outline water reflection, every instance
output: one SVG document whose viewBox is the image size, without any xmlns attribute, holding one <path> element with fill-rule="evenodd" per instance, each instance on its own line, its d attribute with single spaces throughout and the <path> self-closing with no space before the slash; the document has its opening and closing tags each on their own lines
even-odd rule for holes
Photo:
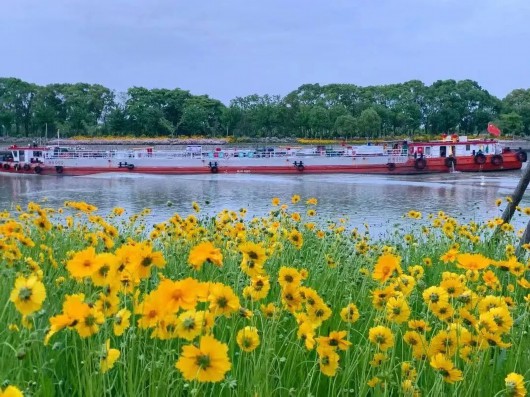
<svg viewBox="0 0 530 397">
<path fill-rule="evenodd" d="M 457 173 L 452 174 L 412 176 L 325 175 L 283 176 L 249 175 L 152 176 L 148 175 L 102 175 L 87 177 L 42 177 L 31 175 L 0 175 L 0 197 L 1 209 L 8 209 L 17 204 L 25 205 L 29 202 L 47 200 L 48 206 L 59 207 L 67 200 L 86 201 L 99 207 L 102 215 L 115 206 L 122 206 L 132 213 L 147 207 L 154 209 L 149 221 L 156 222 L 164 220 L 176 212 L 186 214 L 191 212 L 191 201 L 197 201 L 206 213 L 212 215 L 224 208 L 237 210 L 243 207 L 248 208 L 250 216 L 266 214 L 271 208 L 271 197 L 279 197 L 287 203 L 293 194 L 300 194 L 303 199 L 316 196 L 319 200 L 318 213 L 322 218 L 329 219 L 349 218 L 351 226 L 361 226 L 365 223 L 369 224 L 374 232 L 381 233 L 390 225 L 399 222 L 408 210 L 413 209 L 428 213 L 443 211 L 462 220 L 483 220 L 501 213 L 494 200 L 512 193 L 520 178 L 521 171 L 512 171 L 504 173 L 472 174 Z M 530 206 L 528 197 L 524 197 L 522 206 Z M 303 204 L 298 204 L 297 209 L 305 212 Z"/>
</svg>

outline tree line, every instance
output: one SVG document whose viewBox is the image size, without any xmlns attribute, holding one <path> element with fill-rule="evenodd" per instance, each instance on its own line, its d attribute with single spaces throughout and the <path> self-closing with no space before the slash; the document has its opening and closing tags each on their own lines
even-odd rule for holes
<svg viewBox="0 0 530 397">
<path fill-rule="evenodd" d="M 283 97 L 278 95 L 251 95 L 232 99 L 228 106 L 207 95 L 194 95 L 183 89 L 148 89 L 134 86 L 125 92 L 117 92 L 98 84 L 53 84 L 41 86 L 13 78 L 0 78 L 0 136 L 43 137 L 48 133 L 51 138 L 60 130 L 61 136 L 85 135 L 94 136 L 108 135 L 146 137 L 206 136 L 210 137 L 229 136 L 254 138 L 262 137 L 347 138 L 373 138 L 425 134 L 456 133 L 474 135 L 485 131 L 488 122 L 495 122 L 506 135 L 530 136 L 530 89 L 515 89 L 503 99 L 496 98 L 473 80 L 439 80 L 428 86 L 417 80 L 397 84 L 362 87 L 351 84 L 305 84 Z"/>
</svg>

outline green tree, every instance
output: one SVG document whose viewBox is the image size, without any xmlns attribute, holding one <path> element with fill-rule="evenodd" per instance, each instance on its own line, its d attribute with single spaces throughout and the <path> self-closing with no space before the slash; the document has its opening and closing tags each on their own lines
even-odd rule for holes
<svg viewBox="0 0 530 397">
<path fill-rule="evenodd" d="M 372 108 L 368 108 L 370 109 L 363 110 L 357 120 L 357 125 L 362 136 L 371 138 L 379 136 L 381 131 L 381 118 L 377 112 Z"/>
<path fill-rule="evenodd" d="M 349 115 L 342 115 L 336 118 L 334 128 L 340 136 L 345 138 L 353 136 L 356 129 L 356 120 L 353 116 Z"/>
<path fill-rule="evenodd" d="M 515 112 L 521 116 L 523 124 L 523 131 L 522 131 L 524 135 L 530 135 L 530 89 L 517 89 L 512 91 L 503 99 L 502 103 L 505 113 L 511 113 Z"/>
<path fill-rule="evenodd" d="M 523 117 L 519 114 L 515 112 L 505 114 L 501 114 L 498 124 L 504 135 L 521 135 L 524 130 L 524 124 Z"/>
</svg>

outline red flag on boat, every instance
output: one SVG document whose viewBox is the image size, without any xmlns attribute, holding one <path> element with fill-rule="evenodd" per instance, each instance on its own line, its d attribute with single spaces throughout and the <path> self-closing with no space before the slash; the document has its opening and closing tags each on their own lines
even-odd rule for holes
<svg viewBox="0 0 530 397">
<path fill-rule="evenodd" d="M 497 126 L 492 123 L 488 123 L 487 131 L 491 134 L 498 137 L 501 133 L 501 131 Z"/>
</svg>

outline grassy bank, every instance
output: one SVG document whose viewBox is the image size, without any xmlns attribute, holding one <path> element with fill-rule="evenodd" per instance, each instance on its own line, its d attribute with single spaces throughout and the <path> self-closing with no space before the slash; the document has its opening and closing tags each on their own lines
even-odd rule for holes
<svg viewBox="0 0 530 397">
<path fill-rule="evenodd" d="M 319 219 L 317 199 L 296 197 L 272 200 L 270 216 L 246 220 L 246 209 L 226 210 L 213 217 L 201 214 L 198 203 L 190 204 L 190 214 L 178 214 L 148 230 L 142 218 L 151 210 L 127 215 L 120 207 L 105 215 L 89 204 L 68 202 L 61 208 L 47 208 L 36 203 L 0 214 L 0 339 L 0 390 L 12 385 L 28 395 L 45 396 L 143 396 L 205 395 L 248 396 L 366 396 L 470 396 L 523 395 L 524 380 L 530 377 L 529 267 L 526 257 L 517 260 L 513 255 L 518 233 L 508 224 L 502 225 L 502 232 L 492 238 L 497 218 L 482 224 L 462 224 L 445 214 L 405 213 L 409 221 L 404 229 L 395 229 L 387 241 L 372 241 L 368 230 L 349 230 L 343 220 Z"/>
</svg>

